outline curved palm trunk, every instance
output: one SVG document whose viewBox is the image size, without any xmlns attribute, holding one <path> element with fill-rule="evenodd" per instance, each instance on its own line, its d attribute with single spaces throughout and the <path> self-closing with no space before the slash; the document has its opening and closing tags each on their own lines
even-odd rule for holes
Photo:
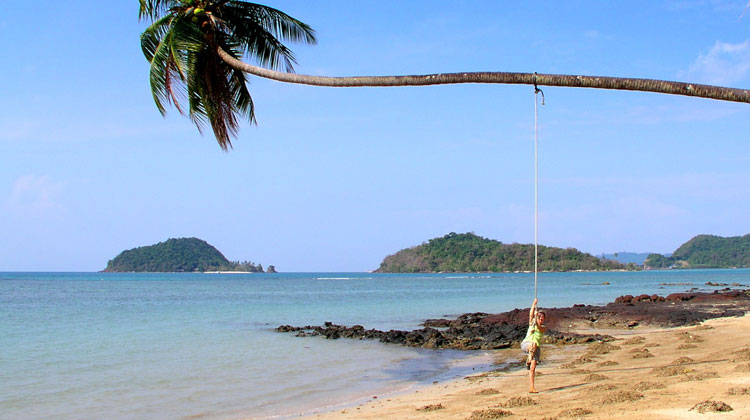
<svg viewBox="0 0 750 420">
<path fill-rule="evenodd" d="M 522 84 L 545 86 L 577 87 L 639 91 L 689 96 L 728 101 L 750 103 L 750 90 L 660 80 L 629 78 L 526 73 L 496 72 L 478 72 L 431 74 L 425 75 L 334 77 L 314 76 L 280 72 L 251 65 L 236 59 L 222 49 L 218 48 L 219 57 L 233 68 L 254 75 L 282 82 L 331 87 L 381 87 L 414 86 L 467 83 Z"/>
</svg>

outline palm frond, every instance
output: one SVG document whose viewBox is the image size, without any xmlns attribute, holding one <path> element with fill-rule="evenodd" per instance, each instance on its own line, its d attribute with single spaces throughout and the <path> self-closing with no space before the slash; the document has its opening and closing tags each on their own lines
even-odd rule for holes
<svg viewBox="0 0 750 420">
<path fill-rule="evenodd" d="M 150 32 L 145 32 L 142 38 L 142 46 L 144 53 L 151 63 L 150 74 L 150 82 L 153 97 L 157 107 L 162 115 L 166 115 L 166 105 L 173 104 L 181 114 L 185 113 L 180 106 L 180 99 L 186 96 L 185 83 L 188 71 L 187 52 L 199 50 L 202 46 L 202 40 L 203 34 L 185 18 L 171 16 L 168 27 L 164 24 L 156 27 Z M 151 27 L 164 20 L 162 19 Z"/>
<path fill-rule="evenodd" d="M 228 67 L 229 71 L 229 85 L 233 98 L 237 113 L 238 113 L 246 117 L 251 124 L 255 124 L 256 122 L 254 111 L 254 103 L 247 87 L 248 83 L 245 73 L 239 70 Z M 222 48 L 234 57 L 238 57 L 240 54 L 234 49 L 227 45 L 222 45 Z"/>
<path fill-rule="evenodd" d="M 148 27 L 141 35 L 141 45 L 142 51 L 147 60 L 151 62 L 156 51 L 163 39 L 166 33 L 170 31 L 172 23 L 175 18 L 173 15 L 167 15 L 157 20 Z"/>
<path fill-rule="evenodd" d="M 293 66 L 296 62 L 294 55 L 281 41 L 294 41 L 312 44 L 316 43 L 313 30 L 307 25 L 275 9 L 257 4 L 238 1 L 230 1 L 226 6 L 217 9 L 217 14 L 221 24 L 225 28 L 223 32 L 235 42 L 242 46 L 245 53 L 257 61 L 262 66 L 293 73 Z"/>
<path fill-rule="evenodd" d="M 307 25 L 273 8 L 238 0 L 199 0 L 198 4 L 193 0 L 140 0 L 139 17 L 154 22 L 141 34 L 141 48 L 150 65 L 149 80 L 154 100 L 159 111 L 165 116 L 167 105 L 174 105 L 181 114 L 186 114 L 180 103 L 187 99 L 187 114 L 200 132 L 209 124 L 222 150 L 232 147 L 231 138 L 237 135 L 241 118 L 255 124 L 254 106 L 245 73 L 228 65 L 219 55 L 219 48 L 238 60 L 246 53 L 264 66 L 293 72 L 294 55 L 281 41 L 315 43 L 314 31 Z M 205 11 L 196 12 L 199 8 Z"/>
<path fill-rule="evenodd" d="M 144 20 L 144 19 L 157 20 L 162 15 L 172 8 L 181 4 L 181 2 L 177 0 L 139 0 L 140 7 L 139 10 L 139 19 Z"/>
<path fill-rule="evenodd" d="M 229 10 L 235 9 L 239 12 L 238 15 L 255 22 L 283 41 L 295 42 L 313 45 L 317 43 L 315 36 L 315 31 L 308 25 L 274 8 L 254 3 L 234 0 L 236 1 L 229 1 L 226 7 Z"/>
</svg>

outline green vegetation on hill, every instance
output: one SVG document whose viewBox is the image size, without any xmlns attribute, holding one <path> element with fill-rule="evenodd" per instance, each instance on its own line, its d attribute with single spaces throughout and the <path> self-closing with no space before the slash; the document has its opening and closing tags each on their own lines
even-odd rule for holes
<svg viewBox="0 0 750 420">
<path fill-rule="evenodd" d="M 432 272 L 499 272 L 530 271 L 534 270 L 534 246 L 522 244 L 504 244 L 499 241 L 484 238 L 471 233 L 458 234 L 451 233 L 440 238 L 431 239 L 427 243 L 400 251 L 384 259 L 377 272 L 421 273 Z M 540 271 L 608 270 L 623 269 L 638 269 L 634 264 L 626 266 L 612 260 L 604 260 L 572 248 L 567 249 L 539 246 L 539 259 L 538 263 Z"/>
<path fill-rule="evenodd" d="M 727 268 L 750 267 L 750 234 L 744 236 L 730 237 L 723 237 L 712 235 L 698 235 L 683 244 L 669 257 L 659 254 L 650 254 L 644 263 L 645 268 Z"/>
<path fill-rule="evenodd" d="M 149 246 L 140 247 L 124 251 L 108 262 L 105 272 L 194 272 L 217 271 L 232 271 L 263 272 L 263 268 L 260 264 L 256 265 L 251 262 L 232 262 L 226 259 L 222 253 L 205 241 L 197 238 L 172 239 Z M 269 266 L 270 273 L 274 266 Z"/>
</svg>

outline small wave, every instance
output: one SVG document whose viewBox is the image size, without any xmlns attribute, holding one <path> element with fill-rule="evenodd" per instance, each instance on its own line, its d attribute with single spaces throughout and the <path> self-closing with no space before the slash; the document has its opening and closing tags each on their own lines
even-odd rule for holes
<svg viewBox="0 0 750 420">
<path fill-rule="evenodd" d="M 365 280 L 372 279 L 372 277 L 316 277 L 313 279 L 318 280 Z"/>
</svg>

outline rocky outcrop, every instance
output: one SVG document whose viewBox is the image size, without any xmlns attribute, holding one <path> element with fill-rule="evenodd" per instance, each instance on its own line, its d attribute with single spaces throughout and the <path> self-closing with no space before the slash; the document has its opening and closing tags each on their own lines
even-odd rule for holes
<svg viewBox="0 0 750 420">
<path fill-rule="evenodd" d="M 632 328 L 643 325 L 670 327 L 694 325 L 711 318 L 743 315 L 750 310 L 750 290 L 724 290 L 711 293 L 676 293 L 663 297 L 655 295 L 621 296 L 605 306 L 575 305 L 571 307 L 545 309 L 548 321 L 548 330 L 545 336 L 545 344 L 574 344 L 611 340 L 611 336 L 599 334 L 579 334 L 572 331 L 578 328 Z M 496 314 L 478 313 L 464 314 L 455 319 L 427 319 L 422 328 L 411 331 L 367 329 L 360 325 L 348 327 L 327 322 L 322 326 L 312 326 L 296 327 L 285 324 L 275 329 L 280 332 L 295 332 L 298 337 L 319 336 L 329 339 L 345 338 L 378 340 L 382 342 L 422 348 L 471 350 L 507 348 L 518 344 L 526 335 L 529 308 Z"/>
<path fill-rule="evenodd" d="M 360 325 L 348 327 L 327 322 L 322 326 L 295 327 L 287 325 L 280 326 L 275 330 L 281 332 L 296 332 L 298 337 L 321 336 L 330 339 L 346 338 L 355 339 L 371 339 L 383 342 L 408 346 L 435 349 L 481 350 L 507 348 L 518 344 L 525 336 L 528 325 L 505 322 L 484 322 L 490 314 L 482 313 L 463 314 L 455 320 L 428 320 L 425 327 L 411 331 L 394 330 L 384 331 L 373 329 L 366 329 Z M 601 335 L 586 335 L 548 331 L 546 338 L 547 343 L 584 343 L 596 341 L 609 341 L 612 337 Z"/>
</svg>

